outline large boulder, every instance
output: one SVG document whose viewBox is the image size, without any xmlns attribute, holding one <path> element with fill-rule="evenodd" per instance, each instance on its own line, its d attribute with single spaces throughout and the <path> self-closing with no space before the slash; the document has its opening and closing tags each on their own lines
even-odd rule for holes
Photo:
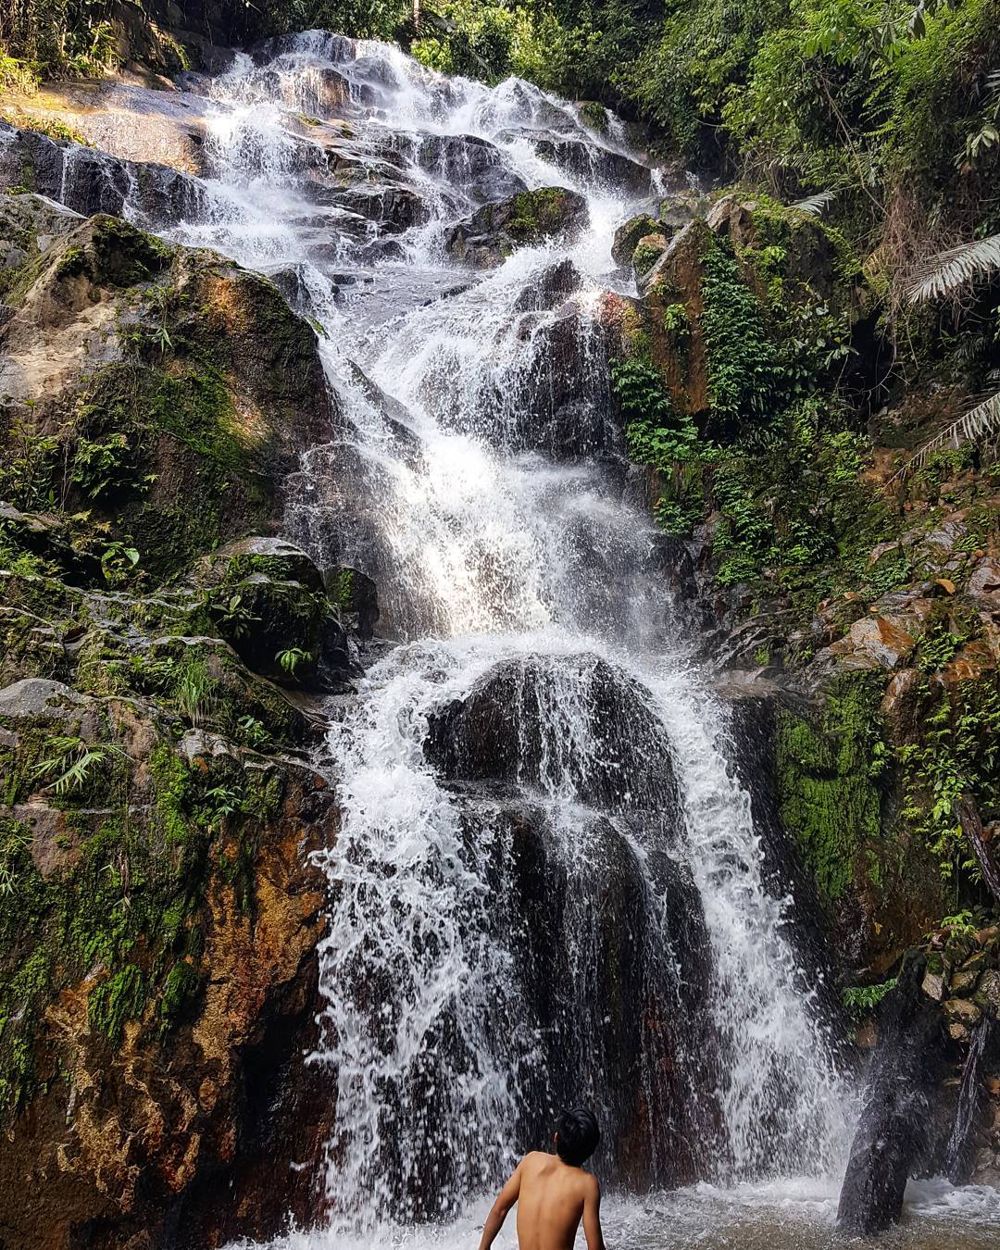
<svg viewBox="0 0 1000 1250">
<path fill-rule="evenodd" d="M 87 513 L 107 526 L 105 540 L 138 551 L 141 569 L 159 579 L 175 574 L 212 545 L 274 525 L 283 513 L 283 482 L 306 448 L 329 437 L 337 417 L 312 326 L 291 312 L 275 285 L 213 254 L 170 247 L 119 219 L 101 215 L 83 220 L 58 212 L 34 196 L 13 196 L 0 201 L 0 236 L 12 240 L 0 260 L 0 293 L 6 305 L 0 387 L 19 404 L 6 413 L 11 428 L 49 448 L 35 470 L 52 478 L 48 492 L 39 478 L 30 485 L 33 494 L 60 498 L 70 515 Z M 0 442 L 9 428 L 0 423 Z"/>
<path fill-rule="evenodd" d="M 446 779 L 538 787 L 552 796 L 572 799 L 612 812 L 676 808 L 676 783 L 671 752 L 665 728 L 647 704 L 640 686 L 620 670 L 594 655 L 528 657 L 503 660 L 477 681 L 463 698 L 454 700 L 429 715 L 425 752 Z"/>
<path fill-rule="evenodd" d="M 281 539 L 256 536 L 238 540 L 201 559 L 193 570 L 193 584 L 206 590 L 206 607 L 215 625 L 251 670 L 288 684 L 307 685 L 315 682 L 321 659 L 337 657 L 337 675 L 347 677 L 349 670 L 346 635 L 316 566 L 304 551 Z"/>
<path fill-rule="evenodd" d="M 537 244 L 553 238 L 571 239 L 580 233 L 588 220 L 587 202 L 583 196 L 561 187 L 548 187 L 519 193 L 507 199 L 485 205 L 453 229 L 447 241 L 448 250 L 457 258 L 479 268 L 488 268 L 499 264 L 518 247 Z"/>
</svg>

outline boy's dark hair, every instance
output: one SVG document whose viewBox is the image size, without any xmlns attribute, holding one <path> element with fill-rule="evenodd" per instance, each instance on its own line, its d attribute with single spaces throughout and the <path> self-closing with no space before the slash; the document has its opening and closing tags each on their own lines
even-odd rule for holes
<svg viewBox="0 0 1000 1250">
<path fill-rule="evenodd" d="M 559 1156 L 564 1162 L 572 1166 L 579 1166 L 593 1154 L 600 1141 L 600 1131 L 594 1114 L 587 1108 L 573 1108 L 560 1111 L 556 1124 L 556 1149 Z"/>
</svg>

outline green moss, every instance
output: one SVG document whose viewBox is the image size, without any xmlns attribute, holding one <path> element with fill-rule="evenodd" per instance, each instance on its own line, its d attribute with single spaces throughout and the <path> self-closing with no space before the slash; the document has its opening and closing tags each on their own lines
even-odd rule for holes
<svg viewBox="0 0 1000 1250">
<path fill-rule="evenodd" d="M 776 742 L 776 773 L 780 815 L 826 903 L 835 904 L 865 871 L 867 848 L 879 842 L 881 827 L 881 803 L 876 778 L 884 751 L 876 709 L 880 695 L 877 680 L 858 677 L 842 679 L 827 695 L 821 721 L 817 725 L 784 710 L 778 714 Z"/>
<path fill-rule="evenodd" d="M 513 197 L 513 212 L 506 228 L 507 232 L 516 242 L 527 243 L 558 233 L 565 227 L 567 210 L 570 202 L 569 193 L 560 188 L 540 188 L 520 193 Z"/>
<path fill-rule="evenodd" d="M 140 968 L 133 964 L 127 964 L 93 989 L 88 996 L 88 1019 L 91 1027 L 103 1033 L 113 1045 L 121 1041 L 126 1022 L 140 1016 L 145 1008 L 148 992 L 145 976 Z"/>
<path fill-rule="evenodd" d="M 157 1010 L 163 1029 L 168 1030 L 175 1027 L 189 1014 L 202 988 L 204 980 L 191 961 L 184 959 L 174 964 L 164 981 L 161 996 Z"/>
</svg>

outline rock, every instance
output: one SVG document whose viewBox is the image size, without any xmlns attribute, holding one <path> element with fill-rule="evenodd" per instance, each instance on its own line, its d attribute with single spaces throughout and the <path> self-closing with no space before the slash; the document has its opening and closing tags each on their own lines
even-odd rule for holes
<svg viewBox="0 0 1000 1250">
<path fill-rule="evenodd" d="M 1000 608 L 1000 561 L 988 556 L 977 562 L 969 579 L 966 592 L 975 599 L 980 600 L 992 608 Z"/>
<path fill-rule="evenodd" d="M 545 269 L 537 285 L 526 288 L 515 304 L 515 312 L 545 311 L 557 308 L 567 300 L 580 286 L 581 276 L 571 260 L 567 258 Z"/>
<path fill-rule="evenodd" d="M 79 717 L 82 710 L 90 705 L 91 701 L 61 682 L 39 678 L 28 678 L 16 682 L 0 691 L 0 717 L 14 719 L 46 717 L 67 720 Z"/>
<path fill-rule="evenodd" d="M 665 237 L 662 233 L 656 232 L 644 236 L 640 239 L 633 253 L 632 264 L 637 280 L 643 279 L 650 271 L 658 260 L 666 251 L 668 244 Z"/>
<path fill-rule="evenodd" d="M 264 536 L 250 536 L 225 545 L 198 561 L 191 573 L 192 584 L 202 587 L 213 587 L 232 584 L 254 574 L 261 574 L 278 581 L 299 583 L 308 591 L 322 593 L 324 589 L 322 576 L 311 558 L 302 550 L 284 539 Z"/>
<path fill-rule="evenodd" d="M 26 188 L 86 216 L 101 213 L 123 216 L 127 206 L 158 226 L 173 224 L 183 219 L 194 220 L 205 215 L 206 201 L 203 186 L 194 178 L 168 166 L 123 160 L 88 148 L 56 142 L 37 132 L 16 129 L 0 120 L 0 189 Z"/>
<path fill-rule="evenodd" d="M 988 969 L 981 974 L 979 981 L 976 1002 L 984 1010 L 988 1009 L 996 1018 L 1000 1018 L 1000 972 L 996 969 Z"/>
<path fill-rule="evenodd" d="M 946 987 L 946 978 L 944 974 L 939 972 L 932 972 L 929 968 L 924 976 L 921 987 L 924 994 L 938 1002 L 944 999 Z"/>
<path fill-rule="evenodd" d="M 407 145 L 407 156 L 422 168 L 433 172 L 451 183 L 457 183 L 474 202 L 483 203 L 500 201 L 528 190 L 527 186 L 521 178 L 506 166 L 503 154 L 495 145 L 480 137 L 469 135 L 443 135 L 423 134 Z M 397 135 L 393 137 L 397 145 L 406 137 Z"/>
<path fill-rule="evenodd" d="M 619 193 L 623 187 L 636 196 L 648 194 L 652 187 L 652 170 L 629 157 L 592 144 L 569 138 L 542 138 L 534 148 L 541 159 L 590 183 L 604 184 Z"/>
<path fill-rule="evenodd" d="M 650 358 L 662 376 L 672 401 L 680 411 L 695 414 L 705 412 L 709 405 L 707 358 L 702 328 L 703 299 L 702 295 L 703 257 L 710 235 L 704 221 L 694 221 L 673 236 L 658 259 L 638 280 L 641 297 L 641 319 L 635 329 L 645 330 Z M 683 307 L 685 323 L 689 331 L 682 344 L 668 327 L 667 308 Z"/>
<path fill-rule="evenodd" d="M 859 1125 L 853 1143 L 838 1207 L 837 1227 L 850 1234 L 866 1236 L 886 1229 L 900 1218 L 907 1179 L 917 1168 L 929 1134 L 929 1098 L 940 1073 L 942 1061 L 938 1008 L 923 997 L 918 989 L 925 972 L 919 959 L 905 964 L 898 987 L 885 996 L 880 1005 L 878 1021 L 879 1042 L 869 1070 Z"/>
<path fill-rule="evenodd" d="M 40 971 L 33 982 L 20 981 L 18 1014 L 5 1012 L 5 1043 L 23 1048 L 16 1073 L 2 1051 L 5 1079 L 13 1078 L 22 1113 L 5 1088 L 2 1112 L 4 1148 L 0 1155 L 0 1219 L 12 1243 L 29 1250 L 72 1245 L 76 1227 L 100 1225 L 105 1246 L 132 1246 L 136 1227 L 143 1228 L 149 1246 L 169 1244 L 173 1211 L 183 1207 L 185 1235 L 206 1246 L 279 1230 L 290 1208 L 304 1224 L 318 1217 L 311 1175 L 295 1173 L 294 1163 L 316 1156 L 329 1132 L 323 1076 L 300 1059 L 317 1046 L 318 978 L 317 947 L 323 935 L 324 880 L 309 853 L 336 840 L 338 813 L 331 791 L 316 790 L 313 772 L 284 762 L 245 767 L 230 755 L 201 756 L 193 769 L 152 729 L 153 752 L 135 760 L 130 779 L 85 855 L 47 846 L 41 876 L 14 876 L 9 905 L 26 908 L 25 889 L 38 899 L 40 921 L 18 938 L 0 921 L 0 986 L 11 986 L 24 960 Z M 198 833 L 185 804 L 190 799 L 210 812 L 218 794 L 241 795 L 255 795 L 256 815 L 235 814 Z M 204 863 L 179 856 L 171 835 L 204 838 Z M 133 838 L 126 858 L 119 828 L 126 804 Z M 69 907 L 74 923 L 65 931 L 49 917 Z M 216 1201 L 222 1175 L 231 1201 Z"/>
<path fill-rule="evenodd" d="M 362 641 L 371 640 L 380 615 L 376 583 L 358 569 L 341 566 L 328 574 L 329 593 L 340 609 L 343 618 L 355 631 Z"/>
<path fill-rule="evenodd" d="M 193 571 L 192 582 L 207 589 L 207 606 L 217 629 L 251 670 L 286 684 L 307 686 L 314 681 L 321 654 L 343 644 L 344 632 L 333 612 L 320 571 L 304 551 L 283 540 L 258 536 L 237 541 L 202 559 Z"/>
<path fill-rule="evenodd" d="M 22 237 L 30 259 L 8 278 L 7 297 L 17 305 L 4 330 L 4 352 L 0 360 L 0 388 L 16 400 L 32 400 L 25 419 L 39 432 L 59 428 L 60 455 L 73 457 L 78 439 L 118 448 L 112 470 L 98 478 L 78 473 L 69 490 L 53 484 L 71 512 L 88 512 L 106 527 L 104 545 L 116 540 L 140 553 L 143 571 L 159 581 L 178 572 L 212 545 L 270 525 L 284 513 L 283 482 L 305 448 L 329 438 L 337 415 L 311 325 L 291 312 L 273 284 L 209 253 L 172 248 L 120 220 L 105 216 L 56 222 L 59 232 L 45 238 L 36 231 L 47 224 L 47 209 L 34 196 L 0 200 L 0 220 Z M 162 309 L 145 293 L 150 286 L 172 293 Z M 156 337 L 166 331 L 172 348 L 165 354 Z"/>
<path fill-rule="evenodd" d="M 617 264 L 623 267 L 630 264 L 635 249 L 640 239 L 658 232 L 659 224 L 656 219 L 645 212 L 629 219 L 617 229 L 612 247 L 612 257 Z"/>
<path fill-rule="evenodd" d="M 862 656 L 873 660 L 882 667 L 888 669 L 895 668 L 914 648 L 916 644 L 914 637 L 887 617 L 864 617 L 852 625 L 849 634 L 854 650 Z"/>
<path fill-rule="evenodd" d="M 950 984 L 950 990 L 953 996 L 971 996 L 975 990 L 979 979 L 979 973 L 974 970 L 961 969 L 953 973 Z"/>
<path fill-rule="evenodd" d="M 508 199 L 484 205 L 467 220 L 454 228 L 447 241 L 447 248 L 455 257 L 479 268 L 487 268 L 499 264 L 519 246 L 530 246 L 554 237 L 573 238 L 584 228 L 588 215 L 587 202 L 583 196 L 560 187 L 548 187 L 519 193 Z"/>
<path fill-rule="evenodd" d="M 943 1002 L 943 1009 L 949 1022 L 959 1022 L 966 1026 L 974 1024 L 978 1021 L 982 1014 L 980 1008 L 968 999 L 955 997 Z"/>
<path fill-rule="evenodd" d="M 80 830 L 70 823 L 65 812 L 38 800 L 34 800 L 28 803 L 16 805 L 11 809 L 14 820 L 25 826 L 31 833 L 31 858 L 42 878 L 46 879 L 55 873 L 73 869 L 79 861 L 81 853 Z"/>
<path fill-rule="evenodd" d="M 592 655 L 538 657 L 502 661 L 475 683 L 467 695 L 430 714 L 424 753 L 448 780 L 485 781 L 538 786 L 551 795 L 572 795 L 580 801 L 611 812 L 669 808 L 676 800 L 676 784 L 669 742 L 662 725 L 645 704 L 641 692 L 625 674 Z M 570 681 L 581 691 L 568 706 L 560 693 Z M 569 737 L 577 744 L 572 755 L 565 755 L 559 745 Z M 631 761 L 642 758 L 643 768 L 636 771 Z"/>
</svg>

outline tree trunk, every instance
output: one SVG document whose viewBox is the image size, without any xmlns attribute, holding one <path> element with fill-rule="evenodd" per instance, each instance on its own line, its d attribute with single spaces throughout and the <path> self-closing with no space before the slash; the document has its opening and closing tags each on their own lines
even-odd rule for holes
<svg viewBox="0 0 1000 1250">
<path fill-rule="evenodd" d="M 956 805 L 956 811 L 963 832 L 970 845 L 980 868 L 984 881 L 1000 907 L 1000 872 L 995 865 L 983 835 L 983 825 L 974 801 L 966 795 Z"/>
</svg>

